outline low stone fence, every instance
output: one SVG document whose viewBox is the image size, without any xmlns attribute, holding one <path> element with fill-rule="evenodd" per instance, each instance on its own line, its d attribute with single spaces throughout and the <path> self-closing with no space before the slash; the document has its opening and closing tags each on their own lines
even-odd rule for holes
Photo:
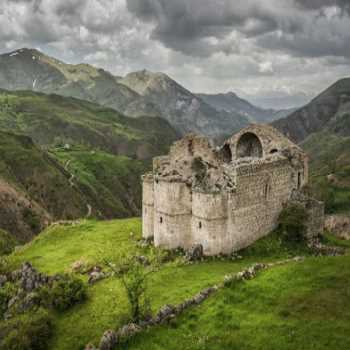
<svg viewBox="0 0 350 350">
<path fill-rule="evenodd" d="M 202 303 L 211 295 L 220 289 L 232 283 L 255 278 L 259 271 L 291 262 L 299 262 L 304 260 L 304 257 L 296 257 L 272 263 L 257 263 L 237 273 L 225 276 L 223 282 L 220 284 L 204 289 L 194 296 L 175 306 L 171 305 L 164 305 L 156 315 L 146 320 L 143 320 L 138 323 L 130 323 L 123 326 L 117 331 L 109 330 L 106 331 L 101 338 L 99 346 L 97 349 L 93 344 L 88 344 L 85 348 L 85 350 L 111 350 L 116 349 L 117 345 L 122 343 L 139 333 L 151 327 L 168 322 L 170 320 L 176 317 L 191 306 L 196 306 Z"/>
</svg>

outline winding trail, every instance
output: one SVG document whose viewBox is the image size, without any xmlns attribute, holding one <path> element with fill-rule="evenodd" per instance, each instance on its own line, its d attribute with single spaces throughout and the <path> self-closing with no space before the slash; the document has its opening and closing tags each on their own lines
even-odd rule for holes
<svg viewBox="0 0 350 350">
<path fill-rule="evenodd" d="M 86 213 L 85 218 L 90 218 L 92 214 L 92 207 L 88 202 L 87 205 L 87 215 Z M 70 174 L 69 182 L 71 187 L 74 187 L 75 185 L 74 181 L 75 177 L 75 174 L 71 173 Z M 67 160 L 64 166 L 64 168 L 68 173 L 69 171 L 69 166 L 72 160 L 70 159 L 68 160 Z"/>
</svg>

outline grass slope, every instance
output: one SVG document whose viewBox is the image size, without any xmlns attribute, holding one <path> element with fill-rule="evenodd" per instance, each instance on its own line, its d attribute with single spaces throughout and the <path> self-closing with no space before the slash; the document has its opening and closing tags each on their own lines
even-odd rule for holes
<svg viewBox="0 0 350 350">
<path fill-rule="evenodd" d="M 70 175 L 60 166 L 33 144 L 32 140 L 25 136 L 16 135 L 0 131 L 0 227 L 15 235 L 20 240 L 28 240 L 35 233 L 39 232 L 47 221 L 59 219 L 69 219 L 86 215 L 86 201 L 83 195 L 78 190 L 71 187 L 68 180 Z"/>
<path fill-rule="evenodd" d="M 232 348 L 236 347 L 244 349 L 270 348 L 290 348 L 283 343 L 286 339 L 297 345 L 296 349 L 302 349 L 301 342 L 297 336 L 307 336 L 305 341 L 313 338 L 317 331 L 317 327 L 322 327 L 322 339 L 315 338 L 316 349 L 322 349 L 324 338 L 329 337 L 331 346 L 339 337 L 339 344 L 346 344 L 344 332 L 349 330 L 344 319 L 348 314 L 340 315 L 337 322 L 339 305 L 347 306 L 349 302 L 348 289 L 349 272 L 346 267 L 349 263 L 349 256 L 333 259 L 308 259 L 305 263 L 298 265 L 293 264 L 263 273 L 256 281 L 250 281 L 232 289 L 226 289 L 199 308 L 191 310 L 168 327 L 164 326 L 143 334 L 130 344 L 130 348 L 149 349 L 173 349 L 181 347 L 187 349 Z M 30 261 L 41 271 L 51 274 L 70 270 L 73 262 L 83 260 L 89 265 L 101 264 L 101 259 L 123 253 L 131 255 L 146 255 L 150 253 L 149 248 L 140 248 L 137 243 L 141 236 L 141 219 L 124 219 L 109 221 L 97 221 L 85 220 L 73 225 L 53 225 L 10 257 L 12 264 L 17 265 L 25 261 Z M 160 270 L 152 275 L 149 285 L 149 294 L 154 312 L 167 303 L 176 304 L 195 294 L 205 287 L 221 282 L 226 274 L 237 272 L 257 261 L 265 262 L 284 258 L 292 253 L 282 247 L 276 236 L 271 236 L 256 243 L 254 248 L 247 251 L 243 259 L 234 261 L 214 259 L 198 264 L 188 265 L 169 263 L 163 264 Z M 74 307 L 67 312 L 55 315 L 55 329 L 50 348 L 55 350 L 82 349 L 86 343 L 92 341 L 97 344 L 103 332 L 109 328 L 115 329 L 129 320 L 129 308 L 124 290 L 119 281 L 113 278 L 108 278 L 88 288 L 88 301 Z M 311 308 L 329 311 L 336 322 L 327 331 L 325 324 L 331 319 L 317 320 L 313 323 L 307 323 L 307 330 L 300 329 L 310 318 L 313 312 Z M 277 339 L 269 339 L 272 331 Z M 339 333 L 334 333 L 335 327 L 340 327 Z"/>
<path fill-rule="evenodd" d="M 83 221 L 77 225 L 56 225 L 49 228 L 10 257 L 13 264 L 18 264 L 25 261 L 30 261 L 41 271 L 51 274 L 70 270 L 72 263 L 81 259 L 89 265 L 101 263 L 101 258 L 121 253 L 148 255 L 148 249 L 137 248 L 137 241 L 141 236 L 141 223 L 140 218 L 108 221 Z M 98 283 L 88 289 L 89 298 L 87 302 L 77 306 L 62 315 L 56 315 L 55 322 L 55 334 L 50 348 L 59 350 L 83 347 L 89 340 L 97 343 L 103 331 L 109 328 L 116 328 L 126 322 L 129 316 L 129 310 L 127 300 L 123 289 L 118 280 L 109 278 Z M 195 294 L 206 287 L 222 281 L 225 274 L 237 272 L 246 266 L 256 261 L 257 257 L 250 256 L 241 261 L 215 260 L 193 265 L 180 265 L 166 264 L 156 273 L 152 277 L 149 284 L 153 311 L 157 310 L 166 303 L 178 303 Z M 264 262 L 272 259 L 268 257 L 263 257 Z"/>
<path fill-rule="evenodd" d="M 73 175 L 72 180 L 86 195 L 89 199 L 89 202 L 92 206 L 96 215 L 103 218 L 113 218 L 139 215 L 141 211 L 141 201 L 142 191 L 140 177 L 148 168 L 148 162 L 144 162 L 136 160 L 123 156 L 117 156 L 101 151 L 92 151 L 79 147 L 75 147 L 68 150 L 61 148 L 50 149 L 50 153 Z"/>
<path fill-rule="evenodd" d="M 350 256 L 332 258 L 310 258 L 303 263 L 295 263 L 265 271 L 254 280 L 226 288 L 197 308 L 190 310 L 167 326 L 162 326 L 140 335 L 128 345 L 127 349 L 221 349 L 263 350 L 284 349 L 349 349 L 350 339 L 348 335 L 350 331 L 350 310 L 349 287 L 350 273 L 349 268 Z"/>
</svg>

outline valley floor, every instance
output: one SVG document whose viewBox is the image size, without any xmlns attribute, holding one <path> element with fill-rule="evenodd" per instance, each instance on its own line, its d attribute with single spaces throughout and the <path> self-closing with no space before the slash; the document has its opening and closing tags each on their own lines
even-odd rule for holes
<svg viewBox="0 0 350 350">
<path fill-rule="evenodd" d="M 337 257 L 308 257 L 304 262 L 292 263 L 261 272 L 256 279 L 222 289 L 199 306 L 188 310 L 167 325 L 160 326 L 140 334 L 125 346 L 129 349 L 317 349 L 350 349 L 350 256 Z M 141 219 L 127 219 L 101 222 L 85 220 L 75 224 L 52 226 L 10 257 L 14 265 L 28 260 L 39 270 L 51 274 L 70 271 L 73 263 L 80 260 L 92 266 L 106 259 L 124 254 L 149 254 L 149 248 L 140 248 L 138 242 L 141 237 Z M 272 239 L 266 241 L 241 259 L 232 261 L 228 259 L 213 259 L 190 265 L 181 263 L 181 259 L 166 263 L 154 274 L 149 282 L 149 295 L 154 313 L 164 304 L 176 304 L 197 293 L 204 288 L 222 282 L 226 274 L 235 273 L 255 262 L 267 262 L 286 258 L 290 252 L 280 249 Z M 82 349 L 89 342 L 97 344 L 104 331 L 111 328 L 116 329 L 129 320 L 129 309 L 125 293 L 118 279 L 108 278 L 88 287 L 88 300 L 66 312 L 55 314 L 55 329 L 50 348 L 55 350 Z M 350 246 L 346 241 L 345 246 Z"/>
</svg>

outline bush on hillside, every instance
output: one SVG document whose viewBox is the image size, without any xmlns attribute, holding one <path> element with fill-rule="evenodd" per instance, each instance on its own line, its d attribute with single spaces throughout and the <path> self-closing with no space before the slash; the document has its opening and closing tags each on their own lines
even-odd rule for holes
<svg viewBox="0 0 350 350">
<path fill-rule="evenodd" d="M 325 212 L 330 214 L 331 213 L 335 212 L 335 206 L 336 198 L 334 189 L 331 184 L 327 182 L 328 181 L 324 178 L 320 180 L 316 182 L 315 182 L 309 190 L 309 194 L 313 197 L 323 202 L 325 206 Z"/>
<path fill-rule="evenodd" d="M 5 231 L 0 229 L 0 255 L 7 255 L 11 253 L 14 249 L 14 248 L 17 244 L 17 242 L 15 238 L 12 235 Z"/>
<path fill-rule="evenodd" d="M 8 274 L 6 273 L 10 272 L 10 266 L 9 261 L 7 256 L 1 256 L 0 254 L 0 275 L 4 274 Z"/>
<path fill-rule="evenodd" d="M 38 216 L 35 212 L 28 208 L 24 208 L 22 211 L 23 218 L 26 224 L 35 232 L 39 232 L 41 228 L 40 218 Z"/>
<path fill-rule="evenodd" d="M 289 242 L 300 243 L 306 241 L 306 232 L 307 230 L 306 223 L 308 215 L 304 207 L 300 204 L 294 203 L 290 203 L 282 210 L 279 216 L 278 221 L 278 227 L 279 231 L 282 235 L 283 239 Z"/>
<path fill-rule="evenodd" d="M 52 320 L 50 315 L 47 310 L 40 308 L 35 312 L 27 313 L 5 321 L 0 322 L 0 350 L 43 350 L 48 348 L 48 341 L 52 333 Z"/>
<path fill-rule="evenodd" d="M 7 283 L 1 287 L 0 290 L 0 318 L 1 320 L 4 316 L 5 312 L 6 312 L 8 307 L 8 303 L 10 300 L 15 294 L 16 290 L 15 286 L 11 283 Z"/>
<path fill-rule="evenodd" d="M 64 275 L 60 275 L 58 280 L 54 281 L 52 287 L 46 286 L 42 287 L 39 291 L 39 294 L 41 302 L 44 306 L 55 309 L 59 311 L 63 311 L 68 309 L 74 305 L 85 300 L 87 296 L 86 286 L 82 280 L 71 275 L 66 274 Z"/>
</svg>

